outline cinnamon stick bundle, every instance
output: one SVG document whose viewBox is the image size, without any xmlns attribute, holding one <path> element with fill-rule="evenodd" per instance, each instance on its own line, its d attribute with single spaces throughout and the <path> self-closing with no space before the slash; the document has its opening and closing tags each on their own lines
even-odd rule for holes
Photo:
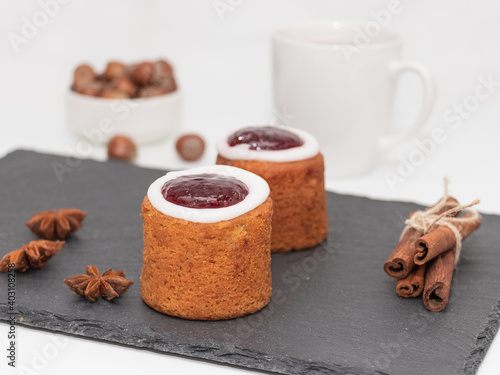
<svg viewBox="0 0 500 375">
<path fill-rule="evenodd" d="M 429 262 L 425 278 L 425 285 L 423 295 L 423 302 L 425 307 L 429 310 L 435 312 L 442 311 L 447 305 L 450 293 L 451 281 L 452 281 L 455 262 L 455 248 L 454 248 L 439 255 Z"/>
<path fill-rule="evenodd" d="M 460 205 L 458 201 L 448 195 L 447 181 L 445 178 L 445 195 L 439 202 L 423 211 L 412 212 L 405 222 L 406 226 L 401 236 L 398 244 L 384 264 L 384 270 L 390 276 L 398 280 L 396 287 L 396 291 L 399 296 L 406 298 L 422 295 L 423 303 L 426 308 L 431 311 L 442 311 L 447 306 L 455 265 L 459 261 L 462 247 L 462 241 L 472 234 L 481 224 L 481 217 L 478 212 L 470 208 L 479 203 L 479 199 L 467 205 Z M 462 211 L 466 211 L 464 215 L 458 216 Z"/>
<path fill-rule="evenodd" d="M 422 293 L 424 289 L 424 283 L 426 272 L 426 264 L 414 267 L 411 271 L 406 278 L 397 281 L 396 291 L 398 295 L 405 298 L 416 297 Z"/>
<path fill-rule="evenodd" d="M 420 238 L 417 243 L 417 253 L 415 254 L 414 261 L 416 265 L 421 265 L 426 263 L 440 254 L 447 251 L 456 245 L 456 237 L 454 232 L 448 227 L 444 225 L 438 225 L 435 229 Z M 463 240 L 480 227 L 482 219 L 469 213 L 459 218 L 463 220 L 454 221 L 452 224 L 458 231 L 462 240 Z"/>
<path fill-rule="evenodd" d="M 422 234 L 413 228 L 408 228 L 403 234 L 398 244 L 385 263 L 384 268 L 385 272 L 391 277 L 399 280 L 406 278 L 415 265 L 415 256 L 417 252 L 416 244 Z M 453 197 L 447 197 L 444 205 L 436 214 L 441 214 L 449 210 L 458 206 L 459 202 Z M 441 203 L 442 199 L 434 205 L 426 209 L 424 212 L 427 212 Z M 416 212 L 412 212 L 409 217 L 411 218 Z"/>
</svg>

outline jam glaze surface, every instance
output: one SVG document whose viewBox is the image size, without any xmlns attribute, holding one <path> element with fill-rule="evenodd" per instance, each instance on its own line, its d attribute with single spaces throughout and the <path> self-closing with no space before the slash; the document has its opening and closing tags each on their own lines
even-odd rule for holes
<svg viewBox="0 0 500 375">
<path fill-rule="evenodd" d="M 229 146 L 233 147 L 240 144 L 248 144 L 250 150 L 272 150 L 272 151 L 288 149 L 301 146 L 305 143 L 298 135 L 285 129 L 269 126 L 259 126 L 257 127 L 246 127 L 237 131 L 229 136 L 227 141 Z"/>
<path fill-rule="evenodd" d="M 246 184 L 232 176 L 227 176 L 214 173 L 203 173 L 181 176 L 169 180 L 162 186 L 161 191 L 164 199 L 171 203 L 184 207 L 200 209 L 213 208 L 220 208 L 232 206 L 244 200 L 249 193 L 249 190 Z"/>
</svg>

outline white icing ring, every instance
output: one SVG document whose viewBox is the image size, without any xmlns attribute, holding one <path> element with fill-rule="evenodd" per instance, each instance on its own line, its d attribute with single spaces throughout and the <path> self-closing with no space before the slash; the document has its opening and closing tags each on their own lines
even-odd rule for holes
<svg viewBox="0 0 500 375">
<path fill-rule="evenodd" d="M 319 146 L 315 137 L 309 133 L 301 130 L 289 127 L 272 125 L 274 127 L 289 131 L 300 137 L 304 142 L 304 144 L 300 146 L 282 150 L 250 150 L 250 144 L 241 144 L 231 147 L 227 141 L 229 136 L 240 129 L 233 131 L 224 138 L 217 141 L 216 146 L 218 153 L 225 158 L 233 160 L 255 160 L 275 162 L 289 162 L 307 159 L 311 158 L 317 155 L 319 151 Z"/>
<path fill-rule="evenodd" d="M 213 223 L 232 219 L 247 213 L 266 201 L 270 192 L 269 186 L 265 180 L 255 174 L 239 168 L 223 165 L 213 165 L 180 171 L 170 172 L 154 181 L 150 186 L 148 190 L 147 195 L 152 205 L 159 211 L 166 215 L 177 218 L 193 222 L 204 223 Z M 240 202 L 231 206 L 218 208 L 206 208 L 202 209 L 190 208 L 174 204 L 166 200 L 163 196 L 161 190 L 163 186 L 167 181 L 183 176 L 204 173 L 212 173 L 221 175 L 234 177 L 244 183 L 248 188 L 249 192 L 247 196 Z"/>
</svg>

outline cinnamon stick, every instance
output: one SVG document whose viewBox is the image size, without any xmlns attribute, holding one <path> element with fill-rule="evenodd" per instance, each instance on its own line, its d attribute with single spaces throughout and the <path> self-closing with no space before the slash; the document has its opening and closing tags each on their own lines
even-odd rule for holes
<svg viewBox="0 0 500 375">
<path fill-rule="evenodd" d="M 447 305 L 449 297 L 454 268 L 455 258 L 455 250 L 454 248 L 439 255 L 428 263 L 425 279 L 425 285 L 423 295 L 423 305 L 429 310 L 435 312 L 442 311 Z"/>
<path fill-rule="evenodd" d="M 397 282 L 396 291 L 399 296 L 406 298 L 419 296 L 423 292 L 424 286 L 425 273 L 427 265 L 415 266 L 406 278 L 402 279 Z"/>
<path fill-rule="evenodd" d="M 417 251 L 414 258 L 414 263 L 417 265 L 421 265 L 426 263 L 440 254 L 449 250 L 456 245 L 456 238 L 454 233 L 449 227 L 442 225 L 438 225 L 437 227 L 419 239 L 416 246 Z M 479 216 L 474 220 L 467 220 L 467 218 L 472 217 L 472 214 L 469 213 L 461 217 L 465 220 L 452 222 L 452 225 L 457 228 L 462 240 L 466 238 L 481 225 L 481 220 Z"/>
<path fill-rule="evenodd" d="M 405 278 L 413 268 L 415 264 L 414 262 L 415 246 L 416 241 L 419 239 L 420 235 L 414 228 L 410 228 L 405 233 L 396 247 L 385 263 L 384 266 L 384 270 L 389 276 L 399 280 Z"/>
<path fill-rule="evenodd" d="M 408 276 L 408 275 L 415 265 L 415 255 L 417 251 L 416 246 L 417 241 L 421 237 L 421 233 L 413 228 L 409 228 L 404 234 L 400 241 L 385 263 L 384 268 L 385 272 L 391 277 L 400 280 Z M 446 202 L 437 214 L 441 214 L 459 205 L 458 201 L 452 197 L 448 197 Z M 441 202 L 441 199 L 439 202 L 425 210 L 426 211 L 433 208 Z M 410 219 L 414 213 L 413 211 L 410 215 Z"/>
</svg>

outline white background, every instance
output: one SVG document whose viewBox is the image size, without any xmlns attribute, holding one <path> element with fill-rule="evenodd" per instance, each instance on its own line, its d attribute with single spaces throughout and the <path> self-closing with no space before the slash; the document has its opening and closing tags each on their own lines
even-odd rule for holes
<svg viewBox="0 0 500 375">
<path fill-rule="evenodd" d="M 270 81 L 270 33 L 278 27 L 309 19 L 350 19 L 368 21 L 373 19 L 373 12 L 387 8 L 387 0 L 227 1 L 232 9 L 220 17 L 214 9 L 213 0 L 170 1 L 74 0 L 62 5 L 49 22 L 15 52 L 7 37 L 9 32 L 22 35 L 23 17 L 30 19 L 41 9 L 38 1 L 3 0 L 0 6 L 0 112 L 2 116 L 0 128 L 0 157 L 18 147 L 61 154 L 75 153 L 79 139 L 66 131 L 64 121 L 63 94 L 68 88 L 74 66 L 87 61 L 100 70 L 110 58 L 129 62 L 166 57 L 174 63 L 178 80 L 185 94 L 185 125 L 178 131 L 195 130 L 205 135 L 210 144 L 201 164 L 214 161 L 213 141 L 223 132 L 241 125 L 269 123 L 273 115 Z M 373 171 L 357 178 L 330 180 L 326 184 L 330 190 L 385 199 L 395 199 L 431 203 L 442 195 L 442 178 L 445 174 L 451 181 L 450 191 L 464 203 L 480 196 L 482 212 L 500 213 L 499 184 L 500 86 L 485 100 L 480 100 L 474 110 L 468 111 L 457 130 L 443 120 L 443 115 L 457 104 L 471 99 L 481 77 L 500 81 L 500 2 L 492 0 L 440 0 L 401 0 L 402 12 L 390 19 L 389 28 L 401 33 L 404 43 L 403 59 L 425 62 L 434 72 L 438 86 L 437 102 L 430 120 L 423 131 L 405 144 L 389 153 Z M 172 373 L 226 374 L 252 372 L 214 364 L 23 328 L 19 328 L 18 357 L 27 374 L 65 374 L 70 367 L 72 374 L 113 371 L 117 363 L 122 373 L 138 373 L 147 368 Z M 418 148 L 414 141 L 427 139 L 432 130 L 438 127 L 445 129 L 446 141 L 438 146 L 401 182 L 392 188 L 385 179 L 386 172 L 396 173 L 399 164 Z M 402 79 L 395 128 L 409 123 L 418 109 L 420 89 L 416 77 Z M 177 159 L 170 140 L 140 148 L 139 165 L 169 168 L 186 166 Z M 500 341 L 497 337 L 479 371 L 480 375 L 497 374 L 500 366 Z M 0 351 L 6 346 L 7 325 L 0 326 Z M 90 156 L 97 159 L 105 159 L 105 149 L 97 146 Z M 16 374 L 6 370 L 4 354 L 0 362 L 1 373 Z M 60 340 L 58 350 L 51 344 L 55 337 Z M 39 353 L 51 359 L 40 360 Z"/>
</svg>

